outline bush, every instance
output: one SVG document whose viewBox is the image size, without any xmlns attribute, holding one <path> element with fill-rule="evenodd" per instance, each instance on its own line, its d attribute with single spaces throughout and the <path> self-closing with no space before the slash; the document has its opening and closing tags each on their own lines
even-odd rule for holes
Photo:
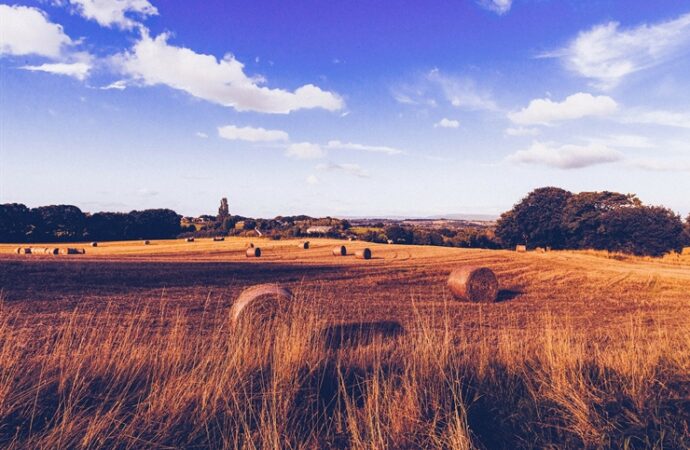
<svg viewBox="0 0 690 450">
<path fill-rule="evenodd" d="M 666 208 L 658 207 L 638 206 L 640 207 L 614 209 L 602 215 L 600 227 L 597 234 L 601 237 L 599 244 L 603 244 L 599 248 L 611 251 L 618 251 L 638 255 L 661 256 L 669 251 L 680 251 L 683 246 L 683 224 L 679 216 Z"/>
</svg>

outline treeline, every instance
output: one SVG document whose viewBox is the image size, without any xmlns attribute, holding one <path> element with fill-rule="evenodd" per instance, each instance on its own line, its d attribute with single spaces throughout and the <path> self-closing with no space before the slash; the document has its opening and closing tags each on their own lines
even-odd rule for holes
<svg viewBox="0 0 690 450">
<path fill-rule="evenodd" d="M 604 191 L 573 193 L 556 187 L 546 187 L 532 191 L 510 211 L 503 213 L 497 223 L 496 235 L 505 247 L 512 247 L 521 243 L 529 248 L 548 247 L 555 249 L 593 249 L 620 252 L 643 256 L 660 256 L 670 251 L 679 251 L 685 246 L 690 244 L 690 215 L 684 224 L 679 215 L 664 207 L 644 205 L 635 195 Z"/>
<path fill-rule="evenodd" d="M 180 217 L 177 213 L 169 209 L 154 209 L 124 213 L 101 212 L 93 214 L 83 213 L 78 207 L 70 205 L 57 205 L 29 208 L 22 204 L 13 203 L 0 205 L 0 242 L 17 243 L 48 242 L 101 241 L 143 239 L 157 239 L 174 238 L 181 232 Z"/>
<path fill-rule="evenodd" d="M 420 228 L 408 225 L 392 224 L 378 230 L 370 230 L 359 237 L 363 240 L 368 242 L 383 243 L 389 242 L 397 244 L 442 246 L 466 248 L 478 248 L 497 249 L 502 247 L 497 239 L 493 229 L 487 227 L 469 226 L 457 228 L 450 228 L 446 227 L 435 229 Z"/>
</svg>

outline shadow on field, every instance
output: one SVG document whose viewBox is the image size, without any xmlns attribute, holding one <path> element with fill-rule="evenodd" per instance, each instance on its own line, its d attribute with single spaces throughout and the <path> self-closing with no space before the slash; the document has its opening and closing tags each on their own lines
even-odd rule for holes
<svg viewBox="0 0 690 450">
<path fill-rule="evenodd" d="M 496 302 L 502 302 L 512 300 L 522 295 L 525 292 L 521 289 L 517 288 L 513 288 L 509 289 L 501 289 L 498 294 Z"/>
</svg>

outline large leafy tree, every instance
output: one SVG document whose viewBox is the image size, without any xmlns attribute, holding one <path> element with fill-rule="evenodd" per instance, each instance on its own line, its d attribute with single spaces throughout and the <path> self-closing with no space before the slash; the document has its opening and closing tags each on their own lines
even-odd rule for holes
<svg viewBox="0 0 690 450">
<path fill-rule="evenodd" d="M 566 248 L 607 248 L 606 238 L 599 231 L 605 214 L 624 208 L 641 207 L 641 201 L 633 194 L 623 194 L 614 192 L 605 191 L 601 192 L 583 192 L 572 195 L 569 199 L 563 212 L 563 228 L 565 232 Z"/>
<path fill-rule="evenodd" d="M 619 251 L 638 255 L 661 256 L 670 251 L 681 251 L 683 244 L 683 224 L 679 216 L 667 208 L 647 206 L 636 206 L 638 207 L 613 209 L 601 215 L 599 230 L 597 234 L 601 239 L 600 248 L 612 251 Z"/>
<path fill-rule="evenodd" d="M 571 192 L 555 187 L 536 188 L 510 210 L 502 215 L 497 223 L 496 234 L 505 246 L 510 247 L 520 244 L 525 244 L 531 248 L 542 246 L 550 246 L 554 248 L 563 248 L 565 244 L 565 234 L 562 223 L 563 213 L 567 203 L 572 196 Z"/>
<path fill-rule="evenodd" d="M 32 214 L 29 208 L 22 204 L 13 203 L 0 205 L 0 242 L 26 242 L 33 228 Z"/>
<path fill-rule="evenodd" d="M 32 232 L 31 240 L 37 241 L 41 240 L 48 241 L 75 241 L 83 238 L 86 222 L 86 217 L 82 211 L 77 207 L 72 205 L 52 205 L 31 209 L 32 212 L 35 228 Z"/>
</svg>

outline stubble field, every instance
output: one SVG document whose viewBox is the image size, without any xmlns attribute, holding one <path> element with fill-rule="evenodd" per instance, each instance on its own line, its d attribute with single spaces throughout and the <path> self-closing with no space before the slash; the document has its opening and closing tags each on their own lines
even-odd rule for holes
<svg viewBox="0 0 690 450">
<path fill-rule="evenodd" d="M 102 243 L 97 247 L 69 244 L 87 249 L 85 255 L 15 255 L 16 245 L 0 245 L 0 444 L 16 448 L 143 448 L 523 448 L 546 447 L 682 448 L 689 445 L 690 383 L 690 254 L 654 260 L 589 252 L 517 252 L 371 244 L 313 239 L 309 250 L 297 249 L 297 241 L 251 240 L 263 250 L 262 258 L 245 258 L 246 239 L 231 238 L 219 243 L 209 240 Z M 267 281 L 291 287 L 297 297 L 289 318 L 260 336 L 252 327 L 231 328 L 227 314 L 233 301 L 245 287 Z M 454 301 L 444 284 L 451 269 L 464 264 L 488 266 L 496 272 L 501 288 L 497 304 L 476 304 Z M 319 331 L 335 323 L 371 327 L 397 321 L 404 332 L 388 337 L 385 330 L 370 339 L 331 345 Z M 331 248 L 345 243 L 350 253 L 367 246 L 373 250 L 373 260 L 331 256 Z"/>
</svg>

